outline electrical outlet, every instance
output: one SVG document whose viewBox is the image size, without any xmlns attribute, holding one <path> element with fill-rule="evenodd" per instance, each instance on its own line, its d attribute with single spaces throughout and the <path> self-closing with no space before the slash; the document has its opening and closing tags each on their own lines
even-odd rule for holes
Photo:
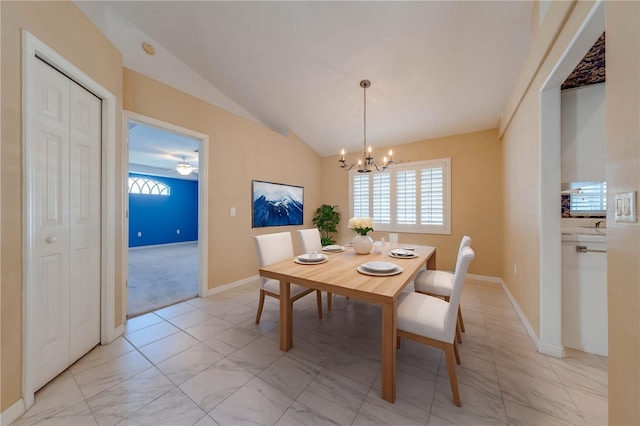
<svg viewBox="0 0 640 426">
<path fill-rule="evenodd" d="M 517 264 L 514 263 L 513 268 L 513 275 L 516 276 L 517 276 Z"/>
<path fill-rule="evenodd" d="M 180 229 L 177 229 L 176 232 L 178 234 L 180 234 Z"/>
<path fill-rule="evenodd" d="M 230 210 L 230 216 L 236 216 L 236 209 L 235 207 L 231 207 Z"/>
<path fill-rule="evenodd" d="M 138 237 L 142 237 L 142 232 L 139 231 L 137 234 Z"/>
</svg>

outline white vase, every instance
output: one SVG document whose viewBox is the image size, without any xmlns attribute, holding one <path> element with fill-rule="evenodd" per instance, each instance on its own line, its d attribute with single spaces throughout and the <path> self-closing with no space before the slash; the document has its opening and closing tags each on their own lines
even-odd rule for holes
<svg viewBox="0 0 640 426">
<path fill-rule="evenodd" d="M 373 244 L 372 238 L 367 235 L 362 235 L 358 234 L 354 239 L 352 243 L 355 251 L 359 254 L 370 254 Z"/>
</svg>

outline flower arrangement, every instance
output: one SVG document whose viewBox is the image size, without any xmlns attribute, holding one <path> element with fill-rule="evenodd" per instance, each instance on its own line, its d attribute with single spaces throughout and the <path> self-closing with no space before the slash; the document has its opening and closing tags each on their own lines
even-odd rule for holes
<svg viewBox="0 0 640 426">
<path fill-rule="evenodd" d="M 362 236 L 366 236 L 369 231 L 373 231 L 374 222 L 372 218 L 362 218 L 354 217 L 349 220 L 348 224 L 348 228 L 353 230 Z"/>
</svg>

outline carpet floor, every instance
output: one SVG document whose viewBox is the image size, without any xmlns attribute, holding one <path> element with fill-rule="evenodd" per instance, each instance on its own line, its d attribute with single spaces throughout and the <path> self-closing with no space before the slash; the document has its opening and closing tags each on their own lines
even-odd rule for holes
<svg viewBox="0 0 640 426">
<path fill-rule="evenodd" d="M 191 243 L 163 245 L 144 247 L 129 248 L 129 268 L 128 309 L 127 316 L 132 317 L 148 312 L 194 297 L 198 295 L 198 245 L 196 241 Z"/>
</svg>

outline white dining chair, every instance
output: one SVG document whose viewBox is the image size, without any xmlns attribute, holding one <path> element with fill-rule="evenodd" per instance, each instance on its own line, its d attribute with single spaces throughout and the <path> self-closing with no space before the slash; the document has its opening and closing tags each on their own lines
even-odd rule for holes
<svg viewBox="0 0 640 426">
<path fill-rule="evenodd" d="M 254 236 L 255 245 L 258 258 L 258 262 L 260 267 L 268 266 L 294 257 L 292 240 L 290 232 L 277 233 Z M 264 304 L 265 296 L 269 296 L 278 299 L 280 298 L 280 283 L 278 280 L 261 277 L 260 299 L 256 319 L 256 324 L 259 323 Z M 291 305 L 295 301 L 306 295 L 316 291 L 318 314 L 319 318 L 322 319 L 322 297 L 320 291 L 291 283 Z"/>
<path fill-rule="evenodd" d="M 320 252 L 323 248 L 321 241 L 321 237 L 318 228 L 307 229 L 297 230 L 298 235 L 302 248 L 303 253 L 308 253 L 314 251 Z M 327 305 L 329 312 L 332 308 L 332 293 L 327 292 Z"/>
<path fill-rule="evenodd" d="M 449 300 L 453 283 L 453 279 L 454 273 L 448 271 L 436 270 L 423 270 L 417 274 L 414 280 L 414 288 L 416 292 L 443 297 L 445 301 Z M 461 310 L 459 307 L 458 312 L 458 322 L 456 332 L 458 342 L 461 343 L 461 332 L 465 331 Z M 462 237 L 459 247 L 458 259 L 465 247 L 470 247 L 472 242 L 472 238 L 466 235 Z"/>
<path fill-rule="evenodd" d="M 397 346 L 400 347 L 401 338 L 407 338 L 443 350 L 445 354 L 453 399 L 456 406 L 461 406 L 454 359 L 456 363 L 460 363 L 456 340 L 456 332 L 457 316 L 463 284 L 470 263 L 474 256 L 473 250 L 469 247 L 464 247 L 457 259 L 455 271 L 453 277 L 453 284 L 448 302 L 436 297 L 414 292 L 404 292 L 399 295 L 397 309 Z"/>
</svg>

